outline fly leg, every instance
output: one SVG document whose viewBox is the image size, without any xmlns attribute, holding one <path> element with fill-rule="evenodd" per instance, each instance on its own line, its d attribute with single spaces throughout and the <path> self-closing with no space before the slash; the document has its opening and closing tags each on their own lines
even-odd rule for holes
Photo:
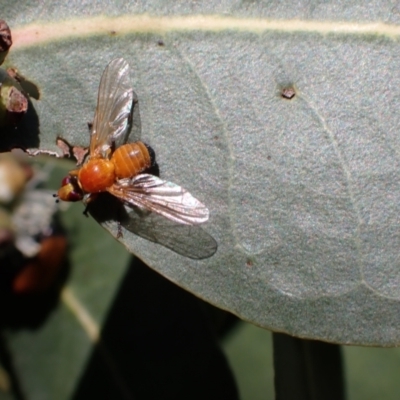
<svg viewBox="0 0 400 400">
<path fill-rule="evenodd" d="M 117 234 L 116 238 L 118 239 L 123 237 L 122 226 L 122 222 L 121 224 L 122 219 L 123 215 L 122 217 L 121 209 L 119 206 L 117 209 Z"/>
<path fill-rule="evenodd" d="M 84 214 L 88 219 L 89 215 L 88 216 L 89 208 L 89 204 L 86 204 L 85 208 L 83 212 L 83 216 Z"/>
<path fill-rule="evenodd" d="M 119 238 L 123 238 L 122 225 L 120 220 L 118 220 L 117 223 L 117 234 L 116 238 L 119 239 Z"/>
<path fill-rule="evenodd" d="M 89 210 L 90 204 L 97 196 L 97 194 L 92 193 L 90 194 L 85 195 L 84 199 L 83 200 L 84 205 L 85 203 L 85 208 L 83 212 L 83 214 L 87 217 L 89 217 L 88 212 L 89 214 Z"/>
</svg>

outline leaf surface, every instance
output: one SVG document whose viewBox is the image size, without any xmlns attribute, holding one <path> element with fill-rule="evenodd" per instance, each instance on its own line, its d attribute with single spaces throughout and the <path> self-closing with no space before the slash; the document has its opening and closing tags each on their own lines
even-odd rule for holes
<svg viewBox="0 0 400 400">
<path fill-rule="evenodd" d="M 16 130 L 34 132 L 21 146 L 62 154 L 55 141 L 58 136 L 75 146 L 89 146 L 88 122 L 92 122 L 101 72 L 112 58 L 123 57 L 130 63 L 132 85 L 139 99 L 143 142 L 149 143 L 156 152 L 161 178 L 180 184 L 210 209 L 210 221 L 200 228 L 219 245 L 215 255 L 196 260 L 169 245 L 123 228 L 123 244 L 151 267 L 190 292 L 259 326 L 303 337 L 341 343 L 389 346 L 400 344 L 399 323 L 400 275 L 398 252 L 400 242 L 399 217 L 400 192 L 399 165 L 399 119 L 400 83 L 398 47 L 400 9 L 386 5 L 353 1 L 342 6 L 315 2 L 244 2 L 210 8 L 206 5 L 150 2 L 143 5 L 124 2 L 117 8 L 113 3 L 96 5 L 19 2 L 18 6 L 1 0 L 3 15 L 16 35 L 7 62 L 40 87 L 41 100 L 32 100 L 32 120 Z M 117 232 L 116 222 L 103 222 L 114 236 Z M 289 100 L 281 95 L 288 88 L 296 94 Z M 86 305 L 86 286 L 77 279 Z M 101 273 L 95 278 L 101 286 L 107 284 Z M 94 249 L 82 246 L 89 259 Z M 94 223 L 84 220 L 79 225 Z"/>
</svg>

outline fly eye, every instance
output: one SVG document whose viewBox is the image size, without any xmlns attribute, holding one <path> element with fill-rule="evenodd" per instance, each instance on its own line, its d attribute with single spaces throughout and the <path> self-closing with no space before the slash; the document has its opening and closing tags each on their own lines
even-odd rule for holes
<svg viewBox="0 0 400 400">
<path fill-rule="evenodd" d="M 61 183 L 61 186 L 65 186 L 71 183 L 74 184 L 74 179 L 72 178 L 68 175 L 69 176 L 64 177 Z"/>
</svg>

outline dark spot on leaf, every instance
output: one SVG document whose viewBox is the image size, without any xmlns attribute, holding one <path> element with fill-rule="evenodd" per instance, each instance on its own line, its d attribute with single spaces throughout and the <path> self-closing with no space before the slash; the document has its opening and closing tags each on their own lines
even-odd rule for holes
<svg viewBox="0 0 400 400">
<path fill-rule="evenodd" d="M 281 96 L 285 99 L 290 100 L 294 97 L 296 93 L 294 87 L 290 86 L 288 87 L 286 87 L 282 88 L 281 92 Z"/>
</svg>

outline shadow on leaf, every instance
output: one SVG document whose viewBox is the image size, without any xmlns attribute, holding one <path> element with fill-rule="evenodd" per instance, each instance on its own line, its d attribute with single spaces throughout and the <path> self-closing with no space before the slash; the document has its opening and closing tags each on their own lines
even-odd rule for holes
<svg viewBox="0 0 400 400">
<path fill-rule="evenodd" d="M 1 127 L 1 139 L 0 152 L 10 151 L 14 148 L 28 149 L 31 148 L 38 148 L 40 143 L 39 136 L 39 119 L 35 109 L 34 108 L 31 101 L 28 98 L 28 110 L 19 123 L 15 125 L 9 125 Z"/>
<path fill-rule="evenodd" d="M 238 395 L 236 385 L 228 364 L 219 346 L 211 319 L 198 298 L 178 287 L 149 268 L 137 258 L 133 258 L 102 329 L 100 342 L 95 345 L 72 399 L 76 400 L 93 398 L 100 399 L 172 399 L 176 400 L 185 399 L 223 399 L 238 400 Z"/>
<path fill-rule="evenodd" d="M 89 212 L 97 222 L 104 226 L 116 237 L 118 233 L 118 221 L 125 230 L 123 239 L 126 239 L 130 232 L 148 240 L 161 245 L 179 254 L 189 258 L 198 260 L 208 258 L 214 255 L 217 250 L 217 243 L 213 237 L 206 232 L 199 226 L 195 226 L 178 224 L 154 213 L 147 212 L 140 209 L 126 206 L 120 201 L 107 193 L 103 193 L 98 196 L 94 202 L 90 204 Z M 124 240 L 125 244 L 129 246 L 126 240 Z"/>
</svg>

